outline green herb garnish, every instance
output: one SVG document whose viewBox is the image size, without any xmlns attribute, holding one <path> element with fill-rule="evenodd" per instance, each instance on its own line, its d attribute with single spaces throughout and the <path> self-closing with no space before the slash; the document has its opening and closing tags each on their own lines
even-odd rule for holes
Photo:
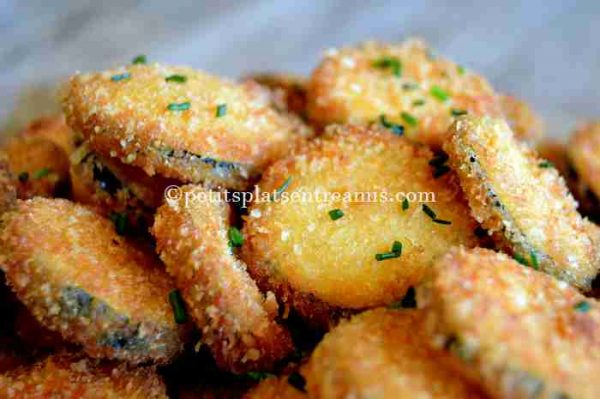
<svg viewBox="0 0 600 399">
<path fill-rule="evenodd" d="M 295 372 L 289 375 L 287 380 L 290 385 L 302 392 L 306 392 L 306 381 L 304 377 L 300 374 L 297 372 Z"/>
<path fill-rule="evenodd" d="M 409 202 L 407 198 L 404 198 L 402 202 L 402 210 L 405 211 L 409 208 Z"/>
<path fill-rule="evenodd" d="M 111 78 L 112 81 L 117 82 L 129 79 L 131 76 L 131 74 L 127 72 L 125 72 L 125 73 L 113 75 Z"/>
<path fill-rule="evenodd" d="M 180 294 L 179 290 L 175 289 L 170 292 L 168 298 L 172 308 L 174 316 L 175 322 L 179 324 L 185 323 L 187 320 L 187 316 L 185 306 Z"/>
<path fill-rule="evenodd" d="M 456 117 L 460 116 L 465 115 L 468 113 L 466 110 L 458 109 L 451 109 L 451 111 L 450 111 L 452 116 Z"/>
<path fill-rule="evenodd" d="M 110 213 L 109 218 L 113 223 L 115 228 L 115 231 L 120 235 L 124 235 L 127 233 L 128 227 L 128 218 L 126 213 L 123 213 L 114 212 Z"/>
<path fill-rule="evenodd" d="M 402 243 L 398 241 L 394 241 L 393 246 L 392 244 L 391 252 L 393 252 L 401 254 L 402 252 Z"/>
<path fill-rule="evenodd" d="M 191 105 L 192 104 L 188 101 L 189 102 L 176 103 L 172 103 L 167 106 L 167 109 L 170 111 L 184 111 L 189 109 Z"/>
<path fill-rule="evenodd" d="M 465 68 L 462 66 L 461 65 L 457 65 L 457 71 L 459 75 L 463 75 L 465 72 Z"/>
<path fill-rule="evenodd" d="M 232 247 L 240 247 L 243 245 L 244 239 L 243 235 L 239 229 L 233 226 L 228 229 L 229 245 Z"/>
<path fill-rule="evenodd" d="M 414 100 L 412 104 L 414 105 L 412 106 L 421 106 L 425 104 L 425 100 L 421 99 L 416 99 L 418 100 Z"/>
<path fill-rule="evenodd" d="M 411 82 L 407 82 L 402 85 L 402 88 L 407 91 L 415 90 L 415 89 L 419 88 L 419 85 L 417 83 Z"/>
<path fill-rule="evenodd" d="M 425 204 L 422 204 L 422 208 L 423 212 L 433 220 L 436 219 L 437 215 L 436 214 L 430 207 Z"/>
<path fill-rule="evenodd" d="M 183 75 L 174 74 L 167 77 L 165 79 L 166 82 L 180 83 L 184 83 L 187 81 L 187 77 Z"/>
<path fill-rule="evenodd" d="M 538 167 L 543 168 L 550 168 L 554 167 L 553 163 L 549 161 L 545 160 L 542 160 L 538 165 Z"/>
<path fill-rule="evenodd" d="M 375 61 L 373 64 L 374 67 L 382 69 L 390 69 L 393 75 L 399 77 L 402 75 L 402 63 L 398 58 L 394 57 L 383 57 L 380 59 Z"/>
<path fill-rule="evenodd" d="M 216 117 L 219 118 L 227 114 L 227 104 L 218 104 L 216 110 Z"/>
<path fill-rule="evenodd" d="M 400 136 L 403 135 L 404 131 L 404 127 L 402 125 L 390 122 L 385 118 L 387 117 L 384 114 L 380 115 L 380 122 L 382 126 L 390 130 L 395 134 Z"/>
<path fill-rule="evenodd" d="M 410 114 L 406 112 L 402 112 L 401 115 L 402 119 L 409 125 L 415 127 L 413 126 L 417 126 L 418 122 L 417 118 Z"/>
<path fill-rule="evenodd" d="M 328 213 L 332 221 L 338 220 L 344 216 L 344 212 L 342 210 L 338 209 L 334 209 L 328 212 Z"/>
<path fill-rule="evenodd" d="M 138 55 L 132 60 L 132 64 L 146 64 L 147 62 L 147 57 L 144 55 Z"/>
<path fill-rule="evenodd" d="M 444 102 L 448 100 L 449 98 L 449 94 L 444 90 L 438 86 L 432 86 L 430 90 L 430 94 L 440 102 Z"/>
<path fill-rule="evenodd" d="M 573 309 L 577 311 L 578 312 L 584 313 L 588 312 L 591 308 L 589 302 L 585 301 L 581 301 L 579 302 L 573 306 Z"/>
<path fill-rule="evenodd" d="M 533 250 L 530 254 L 531 263 L 531 267 L 535 270 L 539 270 L 539 262 L 536 254 Z"/>
<path fill-rule="evenodd" d="M 401 242 L 397 241 L 394 241 L 393 245 L 392 243 L 391 251 L 383 253 L 379 253 L 374 256 L 377 261 L 381 261 L 400 257 L 402 253 L 402 246 Z"/>
<path fill-rule="evenodd" d="M 527 261 L 524 257 L 519 254 L 515 253 L 513 256 L 513 260 L 514 259 L 519 263 L 525 266 L 529 266 L 529 265 Z"/>
<path fill-rule="evenodd" d="M 433 222 L 439 224 L 446 225 L 450 225 L 451 223 L 451 221 L 441 219 L 435 218 L 437 219 L 433 219 Z"/>
<path fill-rule="evenodd" d="M 34 179 L 39 179 L 48 176 L 51 172 L 51 170 L 49 168 L 45 167 L 43 168 L 36 170 L 38 171 L 33 172 L 32 177 Z"/>
</svg>

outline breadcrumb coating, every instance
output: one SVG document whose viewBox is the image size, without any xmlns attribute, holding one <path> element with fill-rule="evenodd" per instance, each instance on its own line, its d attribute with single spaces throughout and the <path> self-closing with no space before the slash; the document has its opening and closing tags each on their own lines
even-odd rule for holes
<svg viewBox="0 0 600 399">
<path fill-rule="evenodd" d="M 150 175 L 159 174 L 189 182 L 223 185 L 229 188 L 242 189 L 272 161 L 284 155 L 300 141 L 311 135 L 311 131 L 295 117 L 278 112 L 271 108 L 269 92 L 256 83 L 237 84 L 185 67 L 154 65 L 132 65 L 102 72 L 76 75 L 71 78 L 70 86 L 63 100 L 63 108 L 70 126 L 84 135 L 95 151 L 102 155 L 119 158 L 121 162 L 143 168 Z"/>
<path fill-rule="evenodd" d="M 42 117 L 33 121 L 19 133 L 20 136 L 27 137 L 43 137 L 53 142 L 63 149 L 66 155 L 70 155 L 75 148 L 80 139 L 74 131 L 66 124 L 65 118 L 62 114 L 56 116 L 46 117 Z"/>
<path fill-rule="evenodd" d="M 544 167 L 542 159 L 526 145 L 517 141 L 506 123 L 499 119 L 464 117 L 454 123 L 450 131 L 451 137 L 444 147 L 450 158 L 450 165 L 457 172 L 474 216 L 484 228 L 502 238 L 499 244 L 527 264 L 568 282 L 582 290 L 589 290 L 600 265 L 600 244 L 588 232 L 589 221 L 583 219 L 576 209 L 576 203 L 568 191 L 564 181 L 554 167 Z"/>
<path fill-rule="evenodd" d="M 29 309 L 38 321 L 53 331 L 58 331 L 67 341 L 81 345 L 86 353 L 93 357 L 124 360 L 134 364 L 145 362 L 167 363 L 181 350 L 182 346 L 168 298 L 169 293 L 173 287 L 172 282 L 155 256 L 141 251 L 116 233 L 111 222 L 89 209 L 62 199 L 35 198 L 27 201 L 19 201 L 15 209 L 3 214 L 0 237 L 1 267 L 5 271 L 7 281 L 19 298 Z"/>
<path fill-rule="evenodd" d="M 484 78 L 446 59 L 434 56 L 424 41 L 417 39 L 410 39 L 398 44 L 368 42 L 353 48 L 334 49 L 327 52 L 324 59 L 313 73 L 307 90 L 309 118 L 318 125 L 337 123 L 366 123 L 378 120 L 384 114 L 388 121 L 403 125 L 407 137 L 439 149 L 446 138 L 446 133 L 455 116 L 465 112 L 476 115 L 503 115 L 496 93 Z"/>
<path fill-rule="evenodd" d="M 219 367 L 235 373 L 272 368 L 275 362 L 289 354 L 293 348 L 289 332 L 276 322 L 278 305 L 272 293 L 262 294 L 246 271 L 246 266 L 235 257 L 229 244 L 228 234 L 229 222 L 229 208 L 224 202 L 207 200 L 211 193 L 202 187 L 189 185 L 181 188 L 181 198 L 169 201 L 158 209 L 152 231 L 156 239 L 158 252 L 167 266 L 167 270 L 174 278 L 192 318 L 202 331 L 202 343 L 209 347 Z"/>
<path fill-rule="evenodd" d="M 288 201 L 262 201 L 251 204 L 243 231 L 245 238 L 242 254 L 252 275 L 264 290 L 273 290 L 281 300 L 295 308 L 306 318 L 319 324 L 323 314 L 343 308 L 359 309 L 389 304 L 403 297 L 408 288 L 418 283 L 430 262 L 453 245 L 477 246 L 478 241 L 474 234 L 476 223 L 471 217 L 455 176 L 450 172 L 435 178 L 436 169 L 428 164 L 435 157 L 429 149 L 382 129 L 357 126 L 333 126 L 321 137 L 310 143 L 294 155 L 273 164 L 265 173 L 259 185 L 262 193 L 277 191 L 286 180 L 289 184 L 282 196 L 287 195 Z M 396 240 L 402 245 L 401 255 L 378 261 L 376 254 L 389 253 Z M 293 195 L 320 193 L 340 194 L 338 198 L 324 196 L 293 200 Z M 403 201 L 396 193 L 415 193 L 415 202 Z M 423 204 L 436 214 L 435 220 L 424 211 Z M 421 192 L 423 200 L 436 201 L 425 204 L 417 202 Z M 333 220 L 331 211 L 341 213 L 341 218 Z M 353 196 L 344 200 L 347 193 Z"/>
<path fill-rule="evenodd" d="M 600 387 L 593 382 L 600 371 L 600 306 L 595 300 L 586 298 L 566 283 L 522 265 L 505 255 L 484 249 L 468 250 L 457 247 L 435 263 L 425 284 L 417 289 L 417 303 L 427 314 L 427 327 L 438 345 L 447 347 L 459 358 L 479 374 L 489 394 L 498 398 L 599 398 Z"/>
<path fill-rule="evenodd" d="M 426 398 L 481 398 L 485 397 L 478 385 L 469 381 L 463 373 L 462 365 L 448 353 L 442 350 L 433 348 L 424 327 L 425 318 L 421 312 L 416 310 L 392 310 L 380 308 L 362 313 L 344 322 L 328 333 L 315 350 L 302 372 L 306 377 L 309 396 L 322 399 L 337 398 L 395 398 L 399 399 Z"/>
<path fill-rule="evenodd" d="M 115 399 L 167 399 L 166 389 L 164 383 L 152 368 L 138 367 L 134 369 L 121 365 L 105 364 L 77 355 L 61 354 L 48 357 L 31 366 L 22 367 L 4 374 L 0 375 L 0 398 L 20 398 L 35 399 L 58 398 Z"/>
</svg>

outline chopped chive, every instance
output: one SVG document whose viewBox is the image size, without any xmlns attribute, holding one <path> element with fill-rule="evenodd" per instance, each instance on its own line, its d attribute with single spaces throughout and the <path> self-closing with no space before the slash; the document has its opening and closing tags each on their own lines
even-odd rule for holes
<svg viewBox="0 0 600 399">
<path fill-rule="evenodd" d="M 51 172 L 51 170 L 49 168 L 45 167 L 43 168 L 36 170 L 38 171 L 33 172 L 32 177 L 34 179 L 39 179 L 48 176 Z"/>
<path fill-rule="evenodd" d="M 25 171 L 26 172 L 23 172 L 19 173 L 18 178 L 19 182 L 24 183 L 28 181 L 29 177 L 29 173 Z"/>
<path fill-rule="evenodd" d="M 401 255 L 403 246 L 402 247 L 402 243 L 398 241 L 394 241 L 394 242 L 391 248 L 391 252 L 397 253 L 400 255 Z"/>
<path fill-rule="evenodd" d="M 550 168 L 554 167 L 553 163 L 549 161 L 545 160 L 543 161 L 541 161 L 538 165 L 538 167 L 543 168 Z"/>
<path fill-rule="evenodd" d="M 435 212 L 428 206 L 426 204 L 422 204 L 422 208 L 423 212 L 433 220 L 435 220 L 437 216 Z"/>
<path fill-rule="evenodd" d="M 344 212 L 342 210 L 338 209 L 334 209 L 328 212 L 328 213 L 332 221 L 338 220 L 344 216 Z"/>
<path fill-rule="evenodd" d="M 408 91 L 417 89 L 419 86 L 417 83 L 413 82 L 409 82 L 402 84 L 403 91 L 404 90 Z"/>
<path fill-rule="evenodd" d="M 187 77 L 183 75 L 175 74 L 174 74 L 165 78 L 165 81 L 168 82 L 180 83 L 184 83 L 187 81 Z"/>
<path fill-rule="evenodd" d="M 147 62 L 147 57 L 144 55 L 138 55 L 132 60 L 132 64 L 146 64 Z"/>
<path fill-rule="evenodd" d="M 417 118 L 410 114 L 406 112 L 402 112 L 401 115 L 402 119 L 409 125 L 414 127 L 415 126 L 419 123 L 418 122 Z"/>
<path fill-rule="evenodd" d="M 125 72 L 125 73 L 113 75 L 111 78 L 112 81 L 117 82 L 128 79 L 131 77 L 131 74 L 127 72 Z"/>
<path fill-rule="evenodd" d="M 374 67 L 382 69 L 390 69 L 393 75 L 399 77 L 402 75 L 402 63 L 398 58 L 394 57 L 383 57 L 380 59 L 375 61 L 373 64 Z"/>
<path fill-rule="evenodd" d="M 274 375 L 273 374 L 266 372 L 254 371 L 250 371 L 245 374 L 247 377 L 255 381 L 259 381 L 270 377 Z"/>
<path fill-rule="evenodd" d="M 531 267 L 535 270 L 539 270 L 539 262 L 536 253 L 533 251 L 531 251 L 530 255 L 531 263 Z"/>
<path fill-rule="evenodd" d="M 432 222 L 444 225 L 450 225 L 451 223 L 451 221 L 436 218 L 432 220 L 434 221 Z"/>
<path fill-rule="evenodd" d="M 445 102 L 449 99 L 449 95 L 446 91 L 439 87 L 440 86 L 434 85 L 436 86 L 432 86 L 430 90 L 430 94 L 439 101 L 441 102 Z"/>
<path fill-rule="evenodd" d="M 233 226 L 231 227 L 230 227 L 228 231 L 229 243 L 231 247 L 240 247 L 243 245 L 244 239 L 242 232 L 237 228 Z"/>
<path fill-rule="evenodd" d="M 297 372 L 295 372 L 289 375 L 287 380 L 289 384 L 298 390 L 302 392 L 306 392 L 306 381 L 304 377 L 300 374 Z"/>
<path fill-rule="evenodd" d="M 402 210 L 405 211 L 409 208 L 409 202 L 407 198 L 404 198 L 402 202 Z"/>
<path fill-rule="evenodd" d="M 379 253 L 375 255 L 375 259 L 378 261 L 380 261 L 397 258 L 400 257 L 401 254 L 397 252 L 387 252 L 383 253 Z"/>
<path fill-rule="evenodd" d="M 465 72 L 465 68 L 462 66 L 461 65 L 457 65 L 457 71 L 459 75 L 463 75 Z"/>
<path fill-rule="evenodd" d="M 591 308 L 589 302 L 585 301 L 581 301 L 579 302 L 573 306 L 573 309 L 579 312 L 584 313 L 588 312 Z"/>
<path fill-rule="evenodd" d="M 425 100 L 421 99 L 416 99 L 418 100 L 414 100 L 412 104 L 414 105 L 412 106 L 421 106 L 425 104 Z"/>
<path fill-rule="evenodd" d="M 451 109 L 451 115 L 456 117 L 460 116 L 465 115 L 468 113 L 466 110 L 458 109 Z"/>
<path fill-rule="evenodd" d="M 191 105 L 192 104 L 188 101 L 189 102 L 176 103 L 172 103 L 167 106 L 167 109 L 170 111 L 184 111 L 189 109 Z"/>
<path fill-rule="evenodd" d="M 227 104 L 218 104 L 216 110 L 216 117 L 218 118 L 223 116 L 226 115 L 227 111 Z"/>
<path fill-rule="evenodd" d="M 292 179 L 291 175 L 290 177 L 288 177 L 280 187 L 276 189 L 274 194 L 270 201 L 272 201 L 281 195 L 288 187 Z"/>
<path fill-rule="evenodd" d="M 390 122 L 385 118 L 387 117 L 384 114 L 380 115 L 380 122 L 382 126 L 386 128 L 391 130 L 392 132 L 393 133 L 400 136 L 403 135 L 404 131 L 404 127 L 402 125 Z"/>
<path fill-rule="evenodd" d="M 115 228 L 115 231 L 120 235 L 124 235 L 127 233 L 128 227 L 128 218 L 126 214 L 124 213 L 123 213 L 114 212 L 110 213 L 109 218 L 113 223 Z"/>
<path fill-rule="evenodd" d="M 529 266 L 528 262 L 527 261 L 524 257 L 517 253 L 516 252 L 513 256 L 514 259 L 519 263 L 525 266 Z"/>
<path fill-rule="evenodd" d="M 175 322 L 179 324 L 185 323 L 187 320 L 187 316 L 184 303 L 181 297 L 179 290 L 175 289 L 170 292 L 168 298 L 172 308 L 174 316 Z"/>
</svg>

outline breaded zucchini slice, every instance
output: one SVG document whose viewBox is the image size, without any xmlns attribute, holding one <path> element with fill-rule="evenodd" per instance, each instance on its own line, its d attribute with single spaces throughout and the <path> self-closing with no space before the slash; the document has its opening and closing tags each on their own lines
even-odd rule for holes
<svg viewBox="0 0 600 399">
<path fill-rule="evenodd" d="M 159 174 L 189 182 L 215 184 L 237 189 L 245 188 L 269 163 L 285 154 L 298 142 L 310 134 L 310 130 L 296 117 L 278 112 L 271 108 L 269 91 L 255 83 L 237 84 L 185 67 L 156 65 L 133 65 L 97 73 L 75 75 L 71 80 L 63 105 L 68 124 L 83 135 L 100 155 L 118 158 L 122 162 L 143 168 L 150 175 Z"/>
<path fill-rule="evenodd" d="M 4 151 L 0 150 L 0 215 L 11 208 L 16 204 L 17 196 L 17 183 L 11 171 L 8 156 Z"/>
<path fill-rule="evenodd" d="M 567 155 L 570 163 L 576 173 L 578 178 L 591 192 L 596 198 L 600 198 L 600 121 L 593 123 L 589 123 L 579 128 L 570 138 L 567 147 Z"/>
<path fill-rule="evenodd" d="M 292 342 L 288 331 L 276 322 L 278 305 L 272 293 L 262 294 L 246 271 L 246 266 L 235 257 L 230 246 L 229 207 L 216 196 L 223 193 L 208 191 L 200 186 L 189 186 L 181 188 L 179 199 L 173 198 L 158 209 L 152 231 L 156 239 L 158 252 L 173 277 L 192 318 L 202 331 L 202 342 L 209 347 L 219 367 L 237 373 L 260 369 L 268 369 L 292 351 Z"/>
<path fill-rule="evenodd" d="M 449 156 L 451 167 L 457 171 L 474 216 L 484 228 L 502 238 L 499 244 L 523 262 L 566 281 L 582 290 L 588 290 L 600 266 L 600 244 L 587 233 L 589 222 L 580 216 L 576 209 L 576 204 L 555 168 L 545 166 L 543 161 L 528 146 L 517 141 L 507 124 L 502 119 L 463 117 L 451 127 L 451 137 L 444 147 Z"/>
<path fill-rule="evenodd" d="M 257 201 L 251 205 L 244 229 L 245 238 L 242 255 L 262 289 L 274 291 L 280 299 L 296 308 L 304 317 L 318 321 L 320 314 L 338 308 L 359 309 L 389 304 L 402 298 L 409 287 L 419 282 L 429 263 L 453 245 L 475 246 L 478 242 L 474 232 L 477 223 L 471 218 L 456 177 L 443 164 L 444 158 L 434 156 L 428 148 L 397 136 L 385 129 L 349 126 L 331 126 L 323 136 L 310 143 L 296 154 L 273 164 L 265 173 L 259 185 L 261 194 L 276 192 L 278 200 Z M 311 195 L 303 200 L 302 193 Z"/>
<path fill-rule="evenodd" d="M 277 109 L 286 110 L 299 116 L 304 119 L 306 115 L 306 90 L 308 81 L 305 77 L 290 74 L 268 73 L 249 75 L 246 79 L 254 81 L 268 88 L 273 92 L 274 102 Z"/>
<path fill-rule="evenodd" d="M 550 139 L 545 139 L 537 144 L 536 149 L 539 155 L 543 159 L 540 164 L 541 167 L 555 167 L 570 187 L 569 180 L 571 173 L 569 169 L 571 168 L 567 158 L 566 146 L 562 142 Z"/>
<path fill-rule="evenodd" d="M 124 365 L 103 363 L 74 354 L 61 354 L 48 357 L 31 366 L 21 367 L 0 376 L 0 398 L 26 398 L 30 399 L 61 398 L 113 399 L 167 399 L 166 388 L 163 382 L 154 369 L 147 367 L 128 368 Z"/>
<path fill-rule="evenodd" d="M 403 126 L 406 135 L 410 138 L 439 149 L 442 145 L 448 128 L 455 117 L 466 112 L 477 115 L 489 114 L 499 116 L 502 112 L 497 96 L 492 88 L 484 78 L 446 59 L 434 56 L 426 43 L 418 39 L 410 39 L 400 44 L 391 44 L 368 42 L 357 47 L 331 50 L 313 73 L 307 89 L 308 104 L 307 109 L 309 118 L 318 125 L 337 123 L 361 123 L 377 121 L 385 125 L 394 124 Z"/>
<path fill-rule="evenodd" d="M 322 399 L 335 398 L 387 398 L 410 399 L 419 397 L 428 398 L 485 398 L 477 384 L 469 381 L 461 363 L 445 351 L 432 347 L 424 328 L 425 320 L 424 314 L 416 310 L 393 310 L 380 308 L 363 313 L 343 322 L 327 334 L 317 347 L 302 372 L 306 379 L 309 396 Z"/>
<path fill-rule="evenodd" d="M 2 148 L 8 158 L 8 165 L 16 184 L 18 198 L 27 199 L 37 196 L 52 197 L 65 194 L 68 187 L 69 159 L 63 149 L 52 141 L 43 137 L 15 137 L 8 141 Z"/>
<path fill-rule="evenodd" d="M 177 181 L 157 175 L 150 177 L 142 169 L 124 164 L 113 158 L 102 157 L 91 151 L 87 143 L 84 143 L 72 153 L 70 173 L 72 188 L 72 197 L 74 201 L 92 206 L 102 214 L 114 218 L 125 218 L 128 222 L 128 226 L 134 227 L 133 231 L 145 231 L 152 225 L 154 212 L 163 202 L 164 191 L 169 185 L 176 184 Z"/>
<path fill-rule="evenodd" d="M 427 314 L 427 327 L 439 345 L 443 345 L 478 372 L 486 389 L 493 398 L 600 398 L 600 386 L 592 383 L 600 371 L 600 306 L 595 300 L 586 298 L 564 282 L 521 265 L 504 254 L 480 248 L 471 250 L 457 247 L 436 262 L 426 282 L 417 289 L 418 304 Z"/>
<path fill-rule="evenodd" d="M 36 198 L 28 201 L 19 201 L 15 209 L 3 214 L 0 240 L 1 266 L 12 289 L 40 323 L 52 330 L 57 331 L 69 342 L 80 344 L 90 356 L 123 360 L 133 363 L 149 362 L 166 363 L 179 353 L 182 346 L 169 302 L 169 294 L 173 287 L 172 282 L 154 255 L 142 252 L 116 233 L 111 222 L 89 209 L 65 200 Z"/>
<path fill-rule="evenodd" d="M 27 137 L 43 137 L 53 142 L 63 149 L 66 154 L 70 155 L 81 140 L 75 132 L 66 124 L 64 116 L 60 115 L 61 116 L 43 117 L 39 118 L 33 121 L 19 133 L 20 136 Z"/>
<path fill-rule="evenodd" d="M 500 105 L 505 118 L 518 139 L 523 141 L 534 142 L 542 138 L 544 134 L 544 125 L 541 118 L 532 108 L 529 104 L 522 100 L 513 96 L 502 94 L 499 97 Z"/>
<path fill-rule="evenodd" d="M 298 372 L 292 375 L 270 376 L 262 380 L 254 387 L 244 394 L 243 399 L 304 399 L 308 398 L 304 387 L 305 381 Z"/>
</svg>

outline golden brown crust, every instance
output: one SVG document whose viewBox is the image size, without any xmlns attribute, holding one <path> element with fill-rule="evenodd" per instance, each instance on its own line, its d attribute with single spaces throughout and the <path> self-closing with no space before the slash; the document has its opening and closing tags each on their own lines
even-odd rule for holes
<svg viewBox="0 0 600 399">
<path fill-rule="evenodd" d="M 500 104 L 505 118 L 513 131 L 517 139 L 524 141 L 533 142 L 540 140 L 544 134 L 544 125 L 541 117 L 524 101 L 511 95 L 501 94 L 499 97 Z"/>
<path fill-rule="evenodd" d="M 76 355 L 62 354 L 49 357 L 31 366 L 20 368 L 0 376 L 0 398 L 26 398 L 30 399 L 61 398 L 117 399 L 167 399 L 166 389 L 164 384 L 153 368 L 139 367 L 131 370 L 123 365 L 105 364 Z"/>
<path fill-rule="evenodd" d="M 271 376 L 263 380 L 250 390 L 243 395 L 243 399 L 307 399 L 309 395 L 295 387 L 288 382 L 289 376 L 285 375 L 281 376 Z"/>
<path fill-rule="evenodd" d="M 51 197 L 63 194 L 67 191 L 69 164 L 68 158 L 64 150 L 52 141 L 42 136 L 31 136 L 27 137 L 14 137 L 2 147 L 8 158 L 8 164 L 17 188 L 17 194 L 20 199 L 32 198 L 36 196 Z"/>
<path fill-rule="evenodd" d="M 19 132 L 19 135 L 26 137 L 43 137 L 53 142 L 63 149 L 63 150 L 68 156 L 75 148 L 75 146 L 79 140 L 75 132 L 68 127 L 62 114 L 61 116 L 43 117 L 39 118 L 31 122 L 26 128 Z"/>
<path fill-rule="evenodd" d="M 541 166 L 542 161 L 527 145 L 517 142 L 505 121 L 488 118 L 462 117 L 451 127 L 451 139 L 445 145 L 452 168 L 457 171 L 474 216 L 487 230 L 502 238 L 500 245 L 530 265 L 566 281 L 583 290 L 588 290 L 600 266 L 600 245 L 588 232 L 589 222 L 581 217 L 576 209 L 576 204 L 566 187 L 565 183 L 554 168 Z"/>
<path fill-rule="evenodd" d="M 220 193 L 210 192 L 200 186 L 185 186 L 181 188 L 179 199 L 172 199 L 159 208 L 152 231 L 157 241 L 157 250 L 167 267 L 167 271 L 173 276 L 192 317 L 202 331 L 202 342 L 207 345 L 221 368 L 237 373 L 253 370 L 273 368 L 274 363 L 290 353 L 292 345 L 288 331 L 276 322 L 278 306 L 272 293 L 262 294 L 247 273 L 245 265 L 232 254 L 228 239 L 229 207 L 223 202 L 210 200 Z"/>
<path fill-rule="evenodd" d="M 447 130 L 455 115 L 463 111 L 476 115 L 488 114 L 499 116 L 502 112 L 495 93 L 485 79 L 443 58 L 433 57 L 426 44 L 419 39 L 410 39 L 400 44 L 391 44 L 368 42 L 354 48 L 346 48 L 329 51 L 317 69 L 313 72 L 308 88 L 308 117 L 318 125 L 337 123 L 366 123 L 377 120 L 383 113 L 389 121 L 403 125 L 407 137 L 439 149 L 445 139 Z M 408 119 L 402 117 L 402 113 L 408 113 Z M 393 72 L 399 67 L 398 76 Z M 411 116 L 415 122 L 409 121 Z"/>
<path fill-rule="evenodd" d="M 294 117 L 277 112 L 270 107 L 269 93 L 255 83 L 235 84 L 186 67 L 155 65 L 133 65 L 99 73 L 76 75 L 71 79 L 69 92 L 64 99 L 64 109 L 69 125 L 87 138 L 95 151 L 105 156 L 116 157 L 125 163 L 141 167 L 150 175 L 157 173 L 190 182 L 204 182 L 238 189 L 243 188 L 264 169 L 266 165 L 285 154 L 297 143 L 310 134 L 310 130 Z M 174 75 L 186 76 L 187 82 L 167 82 L 166 78 Z M 189 104 L 189 110 L 168 110 L 170 104 Z M 219 105 L 225 105 L 226 109 L 221 116 L 216 116 Z M 111 80 L 116 76 L 129 76 L 118 81 Z"/>
<path fill-rule="evenodd" d="M 531 398 L 597 398 L 600 394 L 599 386 L 591 383 L 600 371 L 600 306 L 594 299 L 587 299 L 566 283 L 519 264 L 504 254 L 482 249 L 454 249 L 438 261 L 431 270 L 431 276 L 418 291 L 418 304 L 427 314 L 427 326 L 439 345 L 445 345 L 479 374 L 492 397 Z"/>
<path fill-rule="evenodd" d="M 2 266 L 9 284 L 20 299 L 43 325 L 61 334 L 67 341 L 80 344 L 89 355 L 123 360 L 133 363 L 149 362 L 167 363 L 181 350 L 181 343 L 168 298 L 172 283 L 155 257 L 139 250 L 114 232 L 112 223 L 88 209 L 65 200 L 37 198 L 18 203 L 15 209 L 2 216 L 3 231 L 0 235 L 0 248 L 2 255 Z"/>
<path fill-rule="evenodd" d="M 303 371 L 307 381 L 308 394 L 312 397 L 325 399 L 334 398 L 434 398 L 484 398 L 480 388 L 465 377 L 460 362 L 442 350 L 432 348 L 424 328 L 425 317 L 419 310 L 401 310 L 375 309 L 353 317 L 350 321 L 343 322 L 333 330 L 328 333 L 315 350 Z"/>
<path fill-rule="evenodd" d="M 249 75 L 246 79 L 254 81 L 270 89 L 273 93 L 274 104 L 277 109 L 284 111 L 288 111 L 297 115 L 304 119 L 306 116 L 306 101 L 308 80 L 304 77 L 290 74 L 268 73 L 257 74 Z"/>
<path fill-rule="evenodd" d="M 600 122 L 589 123 L 579 128 L 571 137 L 567 146 L 567 154 L 569 161 L 577 174 L 579 179 L 590 189 L 597 198 L 600 198 Z"/>
<path fill-rule="evenodd" d="M 431 260 L 445 252 L 450 245 L 476 246 L 478 241 L 473 233 L 476 227 L 455 177 L 451 172 L 435 179 L 435 170 L 428 163 L 434 156 L 429 149 L 382 129 L 353 126 L 335 126 L 294 155 L 276 162 L 265 172 L 259 186 L 261 193 L 273 193 L 288 179 L 290 183 L 279 201 L 258 201 L 252 204 L 244 229 L 245 240 L 241 255 L 248 264 L 250 272 L 263 289 L 274 291 L 280 299 L 297 309 L 302 316 L 320 325 L 326 314 L 344 308 L 359 309 L 388 304 L 402 298 L 409 287 L 418 283 Z M 414 193 L 416 201 L 422 192 L 422 199 L 432 201 L 428 205 L 438 216 L 452 224 L 439 224 L 424 212 L 421 203 L 411 201 L 403 211 L 403 200 L 395 193 Z M 382 261 L 376 260 L 375 254 L 389 252 L 395 240 L 403 245 L 401 257 Z M 339 220 L 332 220 L 328 212 L 338 208 L 345 214 Z M 319 192 L 340 194 L 338 198 L 312 195 Z M 314 196 L 305 198 L 299 197 L 303 192 Z"/>
</svg>

